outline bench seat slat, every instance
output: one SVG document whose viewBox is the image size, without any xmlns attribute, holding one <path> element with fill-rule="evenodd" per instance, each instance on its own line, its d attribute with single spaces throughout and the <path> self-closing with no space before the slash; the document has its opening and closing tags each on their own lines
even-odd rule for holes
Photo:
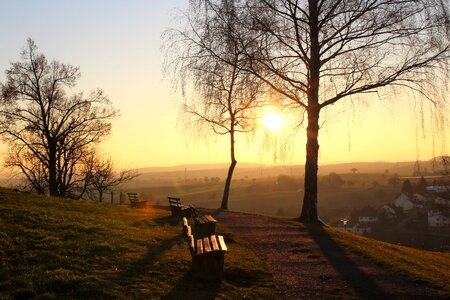
<svg viewBox="0 0 450 300">
<path fill-rule="evenodd" d="M 212 251 L 209 239 L 208 237 L 205 237 L 203 240 L 204 251 L 205 253 L 210 252 Z"/>
<path fill-rule="evenodd" d="M 221 249 L 219 247 L 217 241 L 217 240 L 215 235 L 211 235 L 210 238 L 211 243 L 212 247 L 213 252 L 214 251 L 217 251 Z"/>
<path fill-rule="evenodd" d="M 210 215 L 206 215 L 206 217 L 209 223 L 210 222 L 216 222 L 216 220 Z"/>
<path fill-rule="evenodd" d="M 198 239 L 200 240 L 197 240 L 197 247 L 196 251 L 197 249 L 196 253 L 198 254 L 200 254 L 204 253 L 203 250 L 203 243 L 202 239 Z"/>
<path fill-rule="evenodd" d="M 223 251 L 227 251 L 227 247 L 224 240 L 223 236 L 219 235 L 218 237 L 217 235 L 218 243 L 219 245 L 221 250 Z"/>
</svg>

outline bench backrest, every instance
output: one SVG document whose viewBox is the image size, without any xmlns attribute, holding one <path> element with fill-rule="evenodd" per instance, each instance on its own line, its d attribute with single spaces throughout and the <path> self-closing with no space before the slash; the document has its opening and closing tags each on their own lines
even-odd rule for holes
<svg viewBox="0 0 450 300">
<path fill-rule="evenodd" d="M 191 209 L 191 215 L 195 222 L 196 219 L 198 219 L 198 215 L 196 211 L 194 206 L 191 204 L 189 204 L 189 208 Z"/>
<path fill-rule="evenodd" d="M 210 252 L 213 251 L 227 252 L 227 247 L 224 240 L 223 236 L 219 235 L 213 235 L 200 239 L 195 240 L 194 235 L 193 237 L 191 228 L 188 224 L 187 218 L 183 216 L 183 229 L 190 251 L 192 255 L 196 255 Z"/>
<path fill-rule="evenodd" d="M 127 193 L 129 201 L 132 203 L 134 202 L 138 202 L 139 201 L 138 196 L 138 194 L 136 193 Z"/>
<path fill-rule="evenodd" d="M 182 206 L 180 200 L 180 198 L 170 197 L 168 197 L 168 199 L 170 206 L 180 207 Z"/>
</svg>

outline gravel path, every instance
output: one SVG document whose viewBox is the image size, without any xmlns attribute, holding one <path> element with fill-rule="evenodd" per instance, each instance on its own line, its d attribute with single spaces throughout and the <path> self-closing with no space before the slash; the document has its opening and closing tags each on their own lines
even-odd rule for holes
<svg viewBox="0 0 450 300">
<path fill-rule="evenodd" d="M 257 254 L 266 261 L 273 275 L 279 299 L 426 299 L 441 299 L 429 289 L 419 283 L 414 282 L 408 278 L 392 271 L 388 268 L 378 265 L 351 252 L 340 246 L 322 234 L 319 240 L 316 233 L 310 233 L 307 229 L 268 217 L 222 211 L 216 211 L 213 215 L 221 223 L 228 227 L 252 245 Z"/>
</svg>

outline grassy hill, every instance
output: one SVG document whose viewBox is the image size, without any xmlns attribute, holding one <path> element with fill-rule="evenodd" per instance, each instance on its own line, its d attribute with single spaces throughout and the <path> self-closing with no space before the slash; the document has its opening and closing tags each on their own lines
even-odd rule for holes
<svg viewBox="0 0 450 300">
<path fill-rule="evenodd" d="M 219 226 L 218 231 L 225 236 L 229 251 L 226 256 L 224 280 L 219 284 L 209 284 L 196 281 L 190 269 L 190 255 L 181 233 L 181 225 L 173 221 L 168 211 L 151 207 L 141 210 L 133 210 L 123 206 L 102 204 L 92 202 L 61 199 L 17 192 L 0 188 L 0 299 L 36 298 L 40 299 L 79 298 L 85 299 L 116 298 L 210 299 L 215 298 L 229 299 L 244 298 L 275 298 L 273 279 L 266 266 L 249 248 L 247 244 L 225 228 Z M 321 233 L 376 262 L 390 267 L 413 278 L 416 282 L 434 287 L 444 296 L 450 296 L 450 254 L 422 251 L 381 242 L 338 231 L 331 228 L 317 228 Z"/>
<path fill-rule="evenodd" d="M 221 284 L 204 284 L 193 279 L 190 269 L 190 255 L 181 233 L 181 225 L 173 222 L 168 211 L 151 208 L 140 210 L 134 210 L 121 206 L 113 206 L 84 201 L 68 200 L 22 193 L 0 188 L 0 299 L 37 298 L 43 299 L 72 298 L 84 299 L 95 298 L 165 298 L 170 299 L 191 298 L 195 295 L 197 299 L 218 297 L 228 299 L 241 298 L 245 295 L 250 298 L 267 297 L 274 298 L 274 286 L 272 277 L 268 272 L 266 266 L 241 240 L 220 228 L 229 248 L 226 258 L 224 279 Z"/>
<path fill-rule="evenodd" d="M 450 297 L 450 253 L 444 253 L 420 250 L 379 241 L 363 237 L 358 235 L 337 230 L 329 227 L 315 229 L 321 233 L 330 237 L 335 241 L 373 261 L 379 264 L 390 267 L 392 269 L 411 278 L 418 284 L 424 284 L 433 288 L 446 299 Z"/>
</svg>

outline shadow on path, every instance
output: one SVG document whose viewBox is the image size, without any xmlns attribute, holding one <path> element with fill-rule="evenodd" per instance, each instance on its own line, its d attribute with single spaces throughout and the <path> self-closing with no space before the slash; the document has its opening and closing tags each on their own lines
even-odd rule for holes
<svg viewBox="0 0 450 300">
<path fill-rule="evenodd" d="M 392 297 L 384 291 L 369 275 L 360 270 L 356 264 L 349 258 L 342 247 L 334 241 L 323 227 L 319 225 L 306 225 L 311 238 L 315 241 L 330 264 L 340 275 L 345 282 L 362 298 L 367 299 L 389 299 Z"/>
</svg>

